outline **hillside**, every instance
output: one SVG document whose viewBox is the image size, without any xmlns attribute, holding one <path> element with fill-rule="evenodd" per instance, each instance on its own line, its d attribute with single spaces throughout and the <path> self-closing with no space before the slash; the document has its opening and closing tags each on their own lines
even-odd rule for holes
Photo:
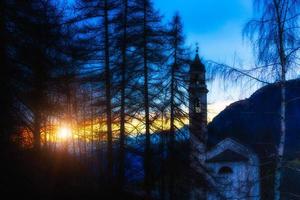
<svg viewBox="0 0 300 200">
<path fill-rule="evenodd" d="M 259 154 L 261 165 L 261 177 L 263 177 L 261 184 L 261 189 L 262 199 L 272 199 L 273 189 L 274 161 L 276 150 L 276 145 L 279 139 L 280 121 L 279 110 L 280 112 L 280 88 L 278 84 L 273 84 L 261 88 L 247 99 L 236 102 L 230 105 L 217 116 L 213 120 L 208 126 L 209 144 L 210 146 L 214 145 L 221 140 L 227 137 L 233 138 L 239 141 Z M 295 199 L 290 194 L 298 194 L 299 176 L 298 171 L 293 169 L 299 169 L 300 141 L 300 79 L 287 81 L 287 122 L 287 132 L 285 158 L 289 160 L 286 164 L 293 167 L 286 167 L 284 171 L 283 182 L 282 187 L 288 199 Z"/>
</svg>

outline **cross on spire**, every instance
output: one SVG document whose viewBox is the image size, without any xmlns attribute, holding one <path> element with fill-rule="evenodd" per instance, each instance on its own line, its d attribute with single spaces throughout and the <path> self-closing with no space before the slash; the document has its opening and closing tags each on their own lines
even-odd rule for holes
<svg viewBox="0 0 300 200">
<path fill-rule="evenodd" d="M 200 53 L 199 52 L 199 43 L 197 41 L 196 46 L 196 54 Z"/>
</svg>

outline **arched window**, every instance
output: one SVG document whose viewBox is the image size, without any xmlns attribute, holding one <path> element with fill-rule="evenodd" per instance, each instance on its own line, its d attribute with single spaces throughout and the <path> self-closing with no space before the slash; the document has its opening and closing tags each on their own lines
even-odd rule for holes
<svg viewBox="0 0 300 200">
<path fill-rule="evenodd" d="M 192 83 L 196 85 L 196 86 L 200 84 L 200 76 L 197 74 L 193 74 L 192 77 Z"/>
<path fill-rule="evenodd" d="M 198 73 L 195 77 L 196 77 L 195 80 L 197 86 L 201 85 L 200 84 L 201 77 Z"/>
<path fill-rule="evenodd" d="M 224 166 L 219 169 L 218 174 L 224 175 L 225 174 L 232 174 L 233 172 L 233 171 L 230 167 L 226 166 Z"/>
<path fill-rule="evenodd" d="M 201 105 L 198 98 L 195 100 L 195 112 L 197 113 L 201 113 Z"/>
<path fill-rule="evenodd" d="M 199 87 L 200 83 L 200 79 L 199 75 L 196 75 L 196 81 L 195 79 L 196 85 L 198 85 Z"/>
</svg>

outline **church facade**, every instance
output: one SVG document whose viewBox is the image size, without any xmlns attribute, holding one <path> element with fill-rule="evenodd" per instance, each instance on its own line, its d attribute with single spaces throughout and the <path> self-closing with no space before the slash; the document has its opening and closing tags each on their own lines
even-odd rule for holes
<svg viewBox="0 0 300 200">
<path fill-rule="evenodd" d="M 207 91 L 205 72 L 205 65 L 202 63 L 197 51 L 195 58 L 190 67 L 189 102 L 189 119 L 190 123 L 189 127 L 191 147 L 192 148 L 191 159 L 192 168 L 205 180 L 207 187 L 199 186 L 194 182 L 191 195 L 191 199 L 196 200 L 200 199 L 215 200 L 231 199 L 236 200 L 260 200 L 260 169 L 259 158 L 251 149 L 231 138 L 227 138 L 219 142 L 216 146 L 209 149 L 207 148 L 207 144 L 209 136 L 207 130 Z"/>
</svg>

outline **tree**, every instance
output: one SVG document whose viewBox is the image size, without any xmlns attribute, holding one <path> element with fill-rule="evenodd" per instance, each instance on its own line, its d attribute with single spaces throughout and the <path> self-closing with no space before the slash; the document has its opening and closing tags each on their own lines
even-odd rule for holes
<svg viewBox="0 0 300 200">
<path fill-rule="evenodd" d="M 127 134 L 126 125 L 127 123 L 126 116 L 130 115 L 129 110 L 134 108 L 135 101 L 131 100 L 133 96 L 136 92 L 131 90 L 133 86 L 136 79 L 136 69 L 135 65 L 137 64 L 136 56 L 128 49 L 133 48 L 133 33 L 134 29 L 137 25 L 134 20 L 134 15 L 137 12 L 134 10 L 133 1 L 131 0 L 120 0 L 118 4 L 117 12 L 114 18 L 115 24 L 114 31 L 116 35 L 114 44 L 115 48 L 115 60 L 116 69 L 117 73 L 115 74 L 117 82 L 117 87 L 120 92 L 120 99 L 119 101 L 120 109 L 118 114 L 120 119 L 119 148 L 119 155 L 118 159 L 119 163 L 118 168 L 118 185 L 122 188 L 125 182 L 125 143 Z"/>
<path fill-rule="evenodd" d="M 1 147 L 3 147 L 9 143 L 9 138 L 11 134 L 14 129 L 13 120 L 14 116 L 13 115 L 13 108 L 14 100 L 12 91 L 15 91 L 16 88 L 11 88 L 13 75 L 12 72 L 15 71 L 15 66 L 11 61 L 11 57 L 9 57 L 9 47 L 11 47 L 12 37 L 14 34 L 8 28 L 8 24 L 11 20 L 13 13 L 11 9 L 14 5 L 10 4 L 6 1 L 1 1 L 0 6 L 0 36 L 1 40 L 0 49 L 0 71 L 1 69 L 0 76 L 0 89 L 1 93 L 6 95 L 1 95 L 0 100 L 0 119 L 2 122 L 0 126 L 0 139 Z"/>
<path fill-rule="evenodd" d="M 109 172 L 108 176 L 112 177 L 113 173 L 113 159 L 112 138 L 112 121 L 111 94 L 111 82 L 110 61 L 110 51 L 109 24 L 110 26 L 109 19 L 109 14 L 110 6 L 108 0 L 104 0 L 104 18 L 103 22 L 104 32 L 104 49 L 105 69 L 105 75 L 106 105 L 106 109 L 107 127 L 108 153 L 108 172 Z"/>
<path fill-rule="evenodd" d="M 176 161 L 176 142 L 175 137 L 176 131 L 179 131 L 176 126 L 176 122 L 184 125 L 183 119 L 187 116 L 184 107 L 189 105 L 185 105 L 187 94 L 186 88 L 187 90 L 186 79 L 187 75 L 188 54 L 187 50 L 184 46 L 183 28 L 180 16 L 177 12 L 171 21 L 168 39 L 169 48 L 168 49 L 170 53 L 169 60 L 169 67 L 168 71 L 167 76 L 169 91 L 169 101 L 168 105 L 170 106 L 170 125 L 168 142 L 169 160 L 168 165 L 173 167 L 169 169 L 170 173 L 169 188 L 169 194 L 171 199 L 174 199 L 174 187 L 175 183 L 174 183 L 176 175 L 175 176 L 176 170 L 175 171 Z"/>
<path fill-rule="evenodd" d="M 82 22 L 87 21 L 90 23 L 85 27 L 87 35 L 92 34 L 92 37 L 96 37 L 98 42 L 96 46 L 97 54 L 100 58 L 100 69 L 103 69 L 103 78 L 105 90 L 105 105 L 107 140 L 107 165 L 108 179 L 110 180 L 113 175 L 113 148 L 112 111 L 112 100 L 113 96 L 112 91 L 112 83 L 111 76 L 112 78 L 111 67 L 111 58 L 112 60 L 111 50 L 112 46 L 110 46 L 112 39 L 111 33 L 112 27 L 111 13 L 116 7 L 116 0 L 107 0 L 101 1 L 97 0 L 89 1 L 82 0 L 78 2 L 78 10 L 82 13 L 72 21 L 80 21 Z M 95 23 L 94 19 L 100 19 L 102 23 Z"/>
<path fill-rule="evenodd" d="M 124 182 L 125 172 L 125 134 L 126 136 L 125 129 L 125 116 L 126 118 L 125 109 L 125 104 L 126 98 L 125 100 L 126 90 L 126 76 L 127 58 L 128 38 L 128 34 L 127 30 L 128 26 L 128 0 L 124 0 L 122 5 L 123 9 L 122 15 L 123 35 L 122 41 L 121 44 L 122 52 L 121 77 L 121 100 L 120 121 L 120 152 L 119 179 L 119 185 L 123 186 Z"/>
<path fill-rule="evenodd" d="M 22 104 L 26 107 L 28 112 L 22 116 L 29 117 L 32 113 L 32 119 L 26 119 L 32 123 L 28 124 L 34 135 L 34 146 L 38 151 L 41 146 L 41 135 L 42 125 L 46 117 L 51 111 L 50 99 L 49 98 L 50 92 L 54 85 L 51 79 L 58 67 L 59 53 L 58 46 L 62 39 L 60 21 L 61 17 L 54 6 L 49 1 L 35 0 L 37 1 L 25 2 L 19 2 L 15 5 L 20 9 L 16 12 L 15 21 L 15 25 L 19 31 L 17 36 L 19 44 L 18 45 L 14 56 L 18 63 L 18 67 L 21 71 L 22 75 L 22 86 L 18 96 Z"/>
<path fill-rule="evenodd" d="M 56 100 L 60 97 L 58 90 L 59 86 L 62 82 L 63 76 L 66 69 L 74 72 L 75 63 L 86 59 L 82 52 L 84 48 L 79 39 L 76 39 L 74 27 L 63 24 L 64 13 L 59 10 L 51 1 L 37 0 L 28 2 L 19 2 L 9 3 L 15 8 L 13 18 L 10 14 L 11 19 L 10 23 L 14 31 L 11 52 L 15 68 L 15 75 L 8 76 L 16 80 L 14 85 L 10 80 L 9 86 L 14 88 L 15 110 L 19 123 L 19 128 L 27 128 L 34 134 L 34 145 L 36 149 L 41 149 L 41 135 L 46 136 L 47 120 L 55 114 L 59 109 L 56 109 Z"/>
<path fill-rule="evenodd" d="M 299 47 L 299 29 L 298 25 L 299 21 L 299 1 L 295 0 L 290 1 L 280 0 L 254 0 L 254 6 L 260 15 L 247 23 L 244 30 L 244 34 L 248 36 L 253 45 L 253 49 L 256 57 L 256 66 L 253 68 L 238 68 L 226 65 L 217 65 L 222 74 L 227 74 L 222 78 L 225 78 L 229 76 L 236 81 L 242 79 L 247 78 L 247 80 L 266 85 L 272 83 L 278 84 L 280 87 L 280 112 L 278 113 L 280 124 L 280 134 L 278 144 L 276 144 L 276 149 L 277 149 L 275 162 L 274 189 L 274 199 L 278 200 L 282 198 L 281 187 L 283 168 L 284 170 L 284 154 L 286 135 L 286 79 L 294 77 L 293 71 L 297 66 L 297 58 Z M 217 71 L 212 70 L 213 73 Z"/>
<path fill-rule="evenodd" d="M 279 200 L 282 196 L 280 186 L 281 188 L 281 182 L 283 169 L 286 134 L 286 82 L 288 70 L 295 67 L 299 48 L 299 41 L 298 34 L 299 36 L 298 26 L 300 2 L 296 0 L 291 1 L 279 0 L 265 0 L 263 1 L 259 0 L 255 2 L 259 11 L 263 14 L 257 19 L 251 20 L 247 25 L 245 29 L 253 43 L 256 52 L 258 64 L 263 64 L 264 68 L 269 71 L 270 67 L 272 72 L 275 72 L 276 82 L 280 83 L 281 93 L 280 125 L 280 135 L 279 142 L 277 146 L 277 152 L 274 187 L 274 199 Z"/>
<path fill-rule="evenodd" d="M 144 162 L 144 179 L 145 189 L 148 196 L 150 195 L 151 189 L 151 142 L 150 138 L 151 130 L 151 116 L 150 118 L 151 105 L 153 101 L 153 96 L 149 94 L 153 91 L 154 82 L 151 79 L 153 70 L 158 69 L 158 67 L 164 59 L 163 58 L 162 50 L 164 44 L 162 39 L 162 35 L 161 18 L 158 14 L 154 9 L 151 0 L 136 0 L 135 6 L 139 13 L 136 21 L 140 25 L 137 30 L 136 37 L 135 47 L 139 56 L 142 60 L 142 64 L 141 68 L 143 80 L 142 92 L 143 98 L 142 104 L 144 117 L 145 131 L 145 139 Z"/>
</svg>

